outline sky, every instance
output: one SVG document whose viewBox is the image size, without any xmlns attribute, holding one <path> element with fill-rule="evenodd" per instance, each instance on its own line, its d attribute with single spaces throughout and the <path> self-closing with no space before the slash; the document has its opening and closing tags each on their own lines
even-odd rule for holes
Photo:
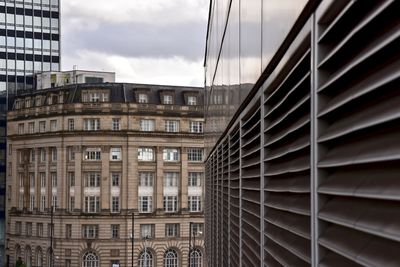
<svg viewBox="0 0 400 267">
<path fill-rule="evenodd" d="M 209 0 L 75 0 L 63 0 L 61 8 L 61 36 L 62 70 L 72 70 L 74 65 L 79 69 L 89 70 L 110 71 L 116 72 L 116 82 L 126 82 L 156 84 L 192 86 L 204 86 L 203 64 Z"/>
</svg>

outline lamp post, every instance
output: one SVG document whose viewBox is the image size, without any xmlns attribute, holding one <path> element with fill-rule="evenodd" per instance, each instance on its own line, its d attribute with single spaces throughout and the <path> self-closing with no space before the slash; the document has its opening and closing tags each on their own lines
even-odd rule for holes
<svg viewBox="0 0 400 267">
<path fill-rule="evenodd" d="M 188 258 L 188 267 L 190 267 L 190 259 L 191 247 L 192 231 L 192 222 L 189 222 L 189 243 Z"/>
<path fill-rule="evenodd" d="M 51 216 L 50 233 L 50 266 L 52 267 L 54 266 L 54 262 L 53 245 L 53 230 L 54 232 L 53 215 L 54 207 L 52 204 L 51 209 Z"/>
<path fill-rule="evenodd" d="M 132 210 L 131 219 L 132 228 L 131 237 L 132 252 L 131 259 L 131 267 L 135 266 L 134 265 L 134 219 L 135 213 L 134 215 L 134 210 Z"/>
</svg>

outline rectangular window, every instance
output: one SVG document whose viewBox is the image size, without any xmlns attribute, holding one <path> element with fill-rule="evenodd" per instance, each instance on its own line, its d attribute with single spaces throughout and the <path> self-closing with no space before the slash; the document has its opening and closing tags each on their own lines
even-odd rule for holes
<svg viewBox="0 0 400 267">
<path fill-rule="evenodd" d="M 30 172 L 29 174 L 30 188 L 35 188 L 35 174 L 34 172 Z"/>
<path fill-rule="evenodd" d="M 57 161 L 57 148 L 53 147 L 51 147 L 50 150 L 51 157 L 51 161 L 53 161 L 53 162 Z"/>
<path fill-rule="evenodd" d="M 74 161 L 75 159 L 75 152 L 73 147 L 67 147 L 68 159 L 70 161 Z"/>
<path fill-rule="evenodd" d="M 154 149 L 152 148 L 139 148 L 138 151 L 138 161 L 154 161 Z"/>
<path fill-rule="evenodd" d="M 149 238 L 154 237 L 155 227 L 155 225 L 153 224 L 141 224 L 140 227 L 140 232 L 141 238 Z"/>
<path fill-rule="evenodd" d="M 43 223 L 37 223 L 36 226 L 36 236 L 39 237 L 43 237 Z"/>
<path fill-rule="evenodd" d="M 164 187 L 176 187 L 178 186 L 178 182 L 179 174 L 178 172 L 165 172 L 164 175 Z"/>
<path fill-rule="evenodd" d="M 50 120 L 50 131 L 55 132 L 53 131 L 57 131 L 57 120 Z"/>
<path fill-rule="evenodd" d="M 119 187 L 120 185 L 120 173 L 113 173 L 111 174 L 112 180 L 112 186 L 115 187 Z"/>
<path fill-rule="evenodd" d="M 86 148 L 84 153 L 84 159 L 87 160 L 92 161 L 101 160 L 101 148 L 93 147 L 91 148 Z"/>
<path fill-rule="evenodd" d="M 72 195 L 69 199 L 68 208 L 69 212 L 73 212 L 75 208 L 75 197 L 73 196 Z"/>
<path fill-rule="evenodd" d="M 154 172 L 139 172 L 139 186 L 152 187 L 154 183 Z"/>
<path fill-rule="evenodd" d="M 54 209 L 58 207 L 58 199 L 57 195 L 53 195 L 52 198 L 52 209 Z"/>
<path fill-rule="evenodd" d="M 100 173 L 96 172 L 87 172 L 85 176 L 85 187 L 100 187 L 100 177 L 101 177 Z"/>
<path fill-rule="evenodd" d="M 45 172 L 41 172 L 39 173 L 40 181 L 41 188 L 45 188 L 46 186 L 46 177 Z"/>
<path fill-rule="evenodd" d="M 35 132 L 35 123 L 33 122 L 29 122 L 28 125 L 28 130 L 30 134 L 36 133 Z"/>
<path fill-rule="evenodd" d="M 203 149 L 201 148 L 189 148 L 188 151 L 188 161 L 195 162 L 202 162 L 203 160 Z"/>
<path fill-rule="evenodd" d="M 189 172 L 188 175 L 188 186 L 193 187 L 197 187 L 201 186 L 201 182 L 203 174 L 204 173 L 198 172 Z"/>
<path fill-rule="evenodd" d="M 32 224 L 31 222 L 27 222 L 25 225 L 25 230 L 26 236 L 31 236 L 32 234 Z"/>
<path fill-rule="evenodd" d="M 152 196 L 140 196 L 139 199 L 139 212 L 142 213 L 151 213 L 152 211 Z"/>
<path fill-rule="evenodd" d="M 148 95 L 144 93 L 140 93 L 138 98 L 138 102 L 141 103 L 148 103 Z"/>
<path fill-rule="evenodd" d="M 115 131 L 119 131 L 120 129 L 120 118 L 113 118 L 112 121 L 112 130 Z"/>
<path fill-rule="evenodd" d="M 34 210 L 35 206 L 35 195 L 33 194 L 30 195 L 30 200 L 29 211 L 33 212 L 32 211 Z"/>
<path fill-rule="evenodd" d="M 164 196 L 163 203 L 165 213 L 166 212 L 177 212 L 178 210 L 178 197 L 176 196 Z"/>
<path fill-rule="evenodd" d="M 168 132 L 179 132 L 179 121 L 170 120 L 166 120 L 165 123 L 165 131 Z"/>
<path fill-rule="evenodd" d="M 112 196 L 111 211 L 113 213 L 118 213 L 120 210 L 120 203 L 119 199 L 120 200 L 119 196 Z"/>
<path fill-rule="evenodd" d="M 197 105 L 197 97 L 195 96 L 188 96 L 188 105 Z"/>
<path fill-rule="evenodd" d="M 164 95 L 163 98 L 163 104 L 167 104 L 168 105 L 173 104 L 173 99 L 172 95 Z"/>
<path fill-rule="evenodd" d="M 203 223 L 192 223 L 191 225 L 191 229 L 192 235 L 199 236 L 203 234 L 203 225 L 204 227 Z"/>
<path fill-rule="evenodd" d="M 193 133 L 202 133 L 203 131 L 203 122 L 195 121 L 190 121 L 190 132 Z"/>
<path fill-rule="evenodd" d="M 52 184 L 52 188 L 56 188 L 57 186 L 57 173 L 55 172 L 51 172 L 50 175 Z"/>
<path fill-rule="evenodd" d="M 46 163 L 46 150 L 45 148 L 41 148 L 39 151 L 40 157 L 40 162 L 44 163 L 45 161 Z"/>
<path fill-rule="evenodd" d="M 86 213 L 98 213 L 100 210 L 100 206 L 99 197 L 97 196 L 85 196 L 85 200 L 84 211 Z"/>
<path fill-rule="evenodd" d="M 74 131 L 75 129 L 75 124 L 74 119 L 68 119 L 68 131 Z"/>
<path fill-rule="evenodd" d="M 200 212 L 201 210 L 201 196 L 188 196 L 188 207 L 190 212 Z"/>
<path fill-rule="evenodd" d="M 74 187 L 75 185 L 75 172 L 68 172 L 67 175 L 68 182 L 67 182 L 69 187 Z"/>
<path fill-rule="evenodd" d="M 19 123 L 18 126 L 18 134 L 24 134 L 24 123 Z"/>
<path fill-rule="evenodd" d="M 118 224 L 112 224 L 111 227 L 111 238 L 116 239 L 120 238 L 119 237 L 120 231 L 120 225 Z"/>
<path fill-rule="evenodd" d="M 175 148 L 166 148 L 164 149 L 163 150 L 163 160 L 166 161 L 179 161 L 179 150 Z"/>
<path fill-rule="evenodd" d="M 39 121 L 39 132 L 42 133 L 46 131 L 46 121 Z"/>
<path fill-rule="evenodd" d="M 140 121 L 140 131 L 154 131 L 155 129 L 155 121 L 150 119 L 143 119 L 141 120 Z"/>
<path fill-rule="evenodd" d="M 43 212 L 44 212 L 44 209 L 45 211 L 47 205 L 46 204 L 46 197 L 45 195 L 41 195 L 40 202 L 40 211 Z"/>
<path fill-rule="evenodd" d="M 100 130 L 100 119 L 98 118 L 94 118 L 90 119 L 84 119 L 84 130 L 87 131 L 96 131 Z"/>
<path fill-rule="evenodd" d="M 121 149 L 120 147 L 111 147 L 110 152 L 110 160 L 115 161 L 121 160 L 122 156 Z"/>
<path fill-rule="evenodd" d="M 18 221 L 15 223 L 15 234 L 17 235 L 21 235 L 22 233 L 22 222 Z"/>
<path fill-rule="evenodd" d="M 66 229 L 65 235 L 66 239 L 68 239 L 72 238 L 72 224 L 66 224 L 65 230 Z"/>
<path fill-rule="evenodd" d="M 166 224 L 165 227 L 165 236 L 168 237 L 178 237 L 179 235 L 179 224 Z"/>
<path fill-rule="evenodd" d="M 47 236 L 49 237 L 53 235 L 51 234 L 55 232 L 54 231 L 53 227 L 51 223 L 48 223 L 47 226 Z"/>
<path fill-rule="evenodd" d="M 30 149 L 30 153 L 29 160 L 31 163 L 35 162 L 35 149 Z"/>
<path fill-rule="evenodd" d="M 87 239 L 91 239 L 98 238 L 99 228 L 99 226 L 97 225 L 82 225 L 82 237 Z"/>
</svg>

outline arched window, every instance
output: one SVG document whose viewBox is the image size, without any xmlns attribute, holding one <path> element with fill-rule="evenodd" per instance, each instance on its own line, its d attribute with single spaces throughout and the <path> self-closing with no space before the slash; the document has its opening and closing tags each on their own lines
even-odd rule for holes
<svg viewBox="0 0 400 267">
<path fill-rule="evenodd" d="M 93 252 L 87 251 L 83 256 L 83 267 L 99 267 L 99 259 L 97 255 Z"/>
<path fill-rule="evenodd" d="M 15 262 L 20 261 L 18 260 L 22 261 L 21 254 L 21 249 L 19 245 L 16 245 L 15 252 Z"/>
<path fill-rule="evenodd" d="M 53 254 L 53 258 L 51 254 L 51 249 L 50 247 L 47 251 L 46 260 L 46 266 L 48 267 L 52 267 L 54 263 L 54 251 Z M 53 264 L 52 262 L 53 260 Z"/>
<path fill-rule="evenodd" d="M 171 249 L 170 249 L 166 251 L 164 255 L 164 267 L 178 267 L 178 256 L 176 251 Z"/>
<path fill-rule="evenodd" d="M 37 247 L 36 252 L 35 259 L 36 257 L 36 266 L 39 267 L 43 267 L 43 256 L 42 249 L 39 247 Z"/>
<path fill-rule="evenodd" d="M 28 246 L 26 247 L 25 248 L 25 262 L 27 267 L 31 267 L 32 265 L 32 252 L 30 247 Z"/>
<path fill-rule="evenodd" d="M 142 251 L 139 257 L 139 267 L 153 267 L 153 257 L 152 253 L 148 250 Z"/>
<path fill-rule="evenodd" d="M 201 251 L 197 249 L 192 249 L 190 253 L 190 267 L 201 267 L 202 265 L 202 255 Z"/>
</svg>

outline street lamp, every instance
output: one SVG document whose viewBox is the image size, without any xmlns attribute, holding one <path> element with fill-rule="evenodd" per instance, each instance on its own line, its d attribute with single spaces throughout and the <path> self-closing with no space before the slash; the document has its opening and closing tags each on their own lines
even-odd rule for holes
<svg viewBox="0 0 400 267">
<path fill-rule="evenodd" d="M 191 265 L 191 253 L 196 247 L 196 239 L 195 241 L 196 235 L 202 235 L 203 233 L 197 229 L 196 231 L 193 231 L 193 224 L 191 221 L 189 224 L 189 244 L 188 261 L 188 266 L 190 267 Z M 193 244 L 192 241 L 192 234 L 193 236 Z"/>
</svg>

